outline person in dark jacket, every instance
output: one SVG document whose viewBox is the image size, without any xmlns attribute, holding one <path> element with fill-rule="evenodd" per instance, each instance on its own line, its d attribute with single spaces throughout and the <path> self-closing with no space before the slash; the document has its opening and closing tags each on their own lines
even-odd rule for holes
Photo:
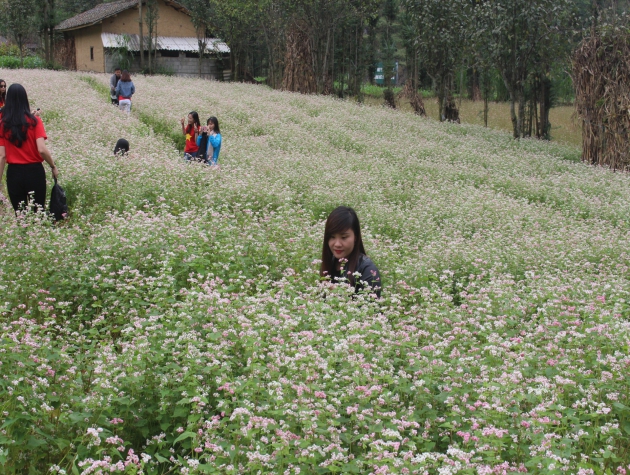
<svg viewBox="0 0 630 475">
<path fill-rule="evenodd" d="M 117 142 L 114 149 L 114 155 L 126 155 L 130 148 L 129 143 L 126 139 L 122 138 L 117 140 Z"/>
<path fill-rule="evenodd" d="M 121 78 L 122 73 L 121 68 L 117 67 L 114 70 L 114 74 L 110 78 L 110 93 L 111 103 L 118 106 L 119 102 L 118 97 L 116 92 L 116 88 Z"/>
<path fill-rule="evenodd" d="M 331 212 L 326 221 L 322 253 L 322 261 L 320 271 L 320 277 L 330 277 L 332 281 L 338 281 L 345 277 L 349 283 L 355 287 L 355 292 L 359 292 L 362 288 L 369 287 L 380 298 L 382 285 L 379 271 L 374 263 L 366 254 L 361 235 L 359 219 L 355 211 L 351 207 L 340 206 Z M 356 272 L 361 276 L 355 277 Z"/>
</svg>

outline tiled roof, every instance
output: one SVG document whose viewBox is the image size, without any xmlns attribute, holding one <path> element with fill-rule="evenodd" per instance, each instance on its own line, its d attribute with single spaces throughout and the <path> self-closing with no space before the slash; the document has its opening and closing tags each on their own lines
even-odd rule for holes
<svg viewBox="0 0 630 475">
<path fill-rule="evenodd" d="M 101 4 L 89 10 L 79 14 L 62 22 L 54 28 L 57 30 L 69 30 L 91 25 L 99 22 L 109 17 L 117 14 L 135 6 L 138 4 L 138 0 L 122 0 L 115 2 Z"/>
<path fill-rule="evenodd" d="M 98 23 L 107 18 L 113 16 L 137 5 L 139 0 L 121 0 L 113 2 L 100 4 L 92 9 L 79 14 L 62 22 L 54 28 L 57 30 L 70 30 L 88 26 Z M 165 0 L 165 3 L 179 11 L 189 14 L 188 10 L 178 2 L 174 0 Z"/>
</svg>

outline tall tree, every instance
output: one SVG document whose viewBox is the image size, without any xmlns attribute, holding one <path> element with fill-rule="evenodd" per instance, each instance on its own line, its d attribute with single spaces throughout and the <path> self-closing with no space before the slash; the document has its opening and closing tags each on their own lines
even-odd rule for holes
<svg viewBox="0 0 630 475">
<path fill-rule="evenodd" d="M 143 20 L 143 14 L 142 12 L 143 0 L 138 0 L 139 24 L 139 39 L 140 61 L 140 66 L 141 70 L 144 70 L 144 43 Z"/>
<path fill-rule="evenodd" d="M 0 14 L 2 16 L 3 22 L 7 31 L 19 48 L 21 65 L 23 68 L 24 62 L 24 47 L 26 39 L 34 32 L 35 18 L 35 4 L 34 0 L 10 0 L 5 3 Z"/>
<path fill-rule="evenodd" d="M 407 14 L 402 14 L 400 20 L 400 32 L 402 41 L 405 48 L 407 70 L 408 74 L 402 94 L 408 98 L 412 107 L 417 115 L 426 116 L 426 112 L 422 98 L 418 91 L 420 86 L 420 57 L 419 44 L 413 22 Z"/>
<path fill-rule="evenodd" d="M 383 83 L 385 87 L 384 95 L 386 105 L 396 108 L 395 98 L 392 87 L 391 77 L 396 65 L 396 53 L 397 49 L 396 42 L 394 38 L 394 24 L 398 15 L 398 6 L 396 0 L 385 0 L 382 4 L 382 14 L 383 24 L 381 38 L 381 62 L 383 66 Z"/>
<path fill-rule="evenodd" d="M 157 26 L 159 15 L 158 0 L 146 0 L 146 6 L 145 19 L 147 27 L 148 49 L 148 73 L 153 74 L 154 65 L 152 61 L 152 53 L 157 42 Z"/>
<path fill-rule="evenodd" d="M 462 59 L 467 52 L 468 38 L 470 34 L 471 4 L 470 0 L 403 0 L 402 5 L 410 21 L 415 27 L 417 43 L 416 44 L 425 69 L 432 79 L 440 110 L 440 120 L 450 119 L 457 115 L 455 103 L 450 99 L 454 86 L 454 76 L 456 69 L 462 64 Z"/>
<path fill-rule="evenodd" d="M 202 77 L 202 70 L 203 58 L 206 53 L 207 47 L 207 33 L 210 26 L 210 20 L 212 17 L 212 10 L 210 2 L 207 0 L 189 0 L 188 4 L 192 22 L 196 30 L 197 35 L 199 60 L 198 63 L 199 77 Z"/>
<path fill-rule="evenodd" d="M 256 41 L 260 28 L 260 24 L 262 16 L 261 7 L 269 5 L 269 1 L 263 1 L 259 4 L 257 0 L 209 0 L 213 15 L 207 18 L 209 28 L 220 36 L 230 47 L 231 67 L 232 78 L 238 81 L 249 80 L 252 76 L 248 68 L 248 55 Z M 282 37 L 275 36 L 272 29 L 270 36 L 278 41 L 284 41 Z M 195 2 L 200 0 L 189 0 L 189 5 Z"/>
<path fill-rule="evenodd" d="M 526 135 L 524 127 L 526 106 L 525 92 L 527 79 L 537 64 L 549 56 L 549 48 L 557 44 L 560 35 L 564 32 L 572 10 L 571 0 L 504 0 L 496 1 L 480 0 L 475 9 L 476 26 L 473 30 L 477 44 L 482 48 L 488 60 L 500 73 L 509 95 L 510 105 L 510 115 L 515 139 Z"/>
<path fill-rule="evenodd" d="M 37 14 L 37 23 L 44 50 L 44 57 L 46 62 L 50 64 L 52 63 L 54 59 L 53 55 L 54 47 L 54 28 L 56 24 L 56 4 L 55 0 L 42 0 L 41 9 Z"/>
</svg>

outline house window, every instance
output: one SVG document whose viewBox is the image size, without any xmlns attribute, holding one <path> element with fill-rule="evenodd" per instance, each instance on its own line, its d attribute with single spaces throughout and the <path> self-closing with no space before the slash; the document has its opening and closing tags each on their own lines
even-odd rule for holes
<svg viewBox="0 0 630 475">
<path fill-rule="evenodd" d="M 185 58 L 199 58 L 199 53 L 197 52 L 186 52 L 185 56 L 187 57 Z"/>
<path fill-rule="evenodd" d="M 94 58 L 94 47 L 90 47 L 90 58 L 93 62 Z"/>
<path fill-rule="evenodd" d="M 161 50 L 160 53 L 161 57 L 179 57 L 179 51 L 163 50 Z"/>
</svg>

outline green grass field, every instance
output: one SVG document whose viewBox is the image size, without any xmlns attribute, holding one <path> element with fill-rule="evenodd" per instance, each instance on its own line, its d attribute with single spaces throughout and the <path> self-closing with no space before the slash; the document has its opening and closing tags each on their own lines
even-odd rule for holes
<svg viewBox="0 0 630 475">
<path fill-rule="evenodd" d="M 574 115 L 575 110 L 573 106 L 562 105 L 551 109 L 550 116 L 552 140 L 569 145 L 581 146 L 581 128 L 575 120 Z M 489 107 L 488 127 L 499 130 L 511 132 L 512 128 L 508 103 L 502 103 L 490 102 Z M 483 125 L 483 101 L 474 102 L 464 98 L 461 103 L 460 114 L 462 122 L 470 124 Z M 424 102 L 427 113 L 430 118 L 439 120 L 439 109 L 435 98 L 425 97 Z M 383 99 L 366 94 L 365 99 L 366 104 L 382 107 Z M 414 112 L 408 102 L 404 100 L 398 100 L 397 105 L 402 111 Z"/>
</svg>

